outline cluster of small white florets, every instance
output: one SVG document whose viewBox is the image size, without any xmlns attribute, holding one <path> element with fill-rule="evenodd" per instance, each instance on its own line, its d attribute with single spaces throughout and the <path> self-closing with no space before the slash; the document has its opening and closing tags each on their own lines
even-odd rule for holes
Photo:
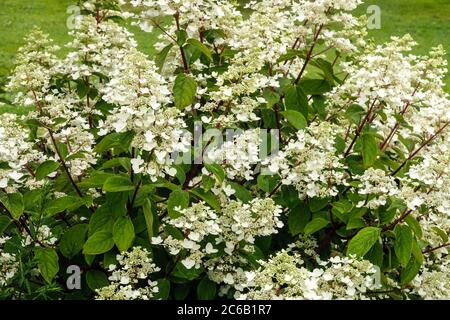
<svg viewBox="0 0 450 320">
<path fill-rule="evenodd" d="M 167 248 L 170 254 L 175 255 L 183 254 L 181 262 L 187 269 L 204 267 L 212 280 L 221 283 L 233 284 L 236 270 L 241 267 L 245 267 L 246 259 L 240 256 L 237 252 L 252 254 L 256 236 L 266 236 L 277 233 L 283 225 L 280 219 L 281 207 L 277 206 L 272 199 L 260 199 L 256 198 L 247 204 L 240 201 L 230 200 L 222 205 L 222 212 L 216 212 L 203 202 L 197 203 L 186 209 L 180 210 L 181 216 L 175 219 L 168 219 L 167 223 L 179 229 L 185 235 L 180 240 L 169 235 L 163 239 L 160 237 L 152 239 L 154 244 L 161 244 Z"/>
<path fill-rule="evenodd" d="M 106 20 L 99 22 L 92 16 L 84 15 L 86 16 L 80 16 L 74 30 L 69 33 L 75 38 L 66 46 L 71 50 L 59 66 L 61 74 L 67 75 L 74 80 L 86 80 L 91 76 L 96 74 L 109 75 L 121 63 L 128 52 L 138 45 L 128 30 L 111 20 Z"/>
<path fill-rule="evenodd" d="M 441 299 L 446 300 L 450 299 L 450 283 L 449 279 L 450 269 L 450 259 L 447 257 L 445 261 L 435 265 L 431 267 L 423 267 L 419 275 L 416 276 L 410 284 L 411 288 L 411 293 L 419 295 L 421 298 L 429 300 L 437 300 Z"/>
<path fill-rule="evenodd" d="M 37 99 L 42 99 L 47 93 L 52 75 L 56 72 L 57 58 L 55 54 L 60 48 L 54 44 L 50 37 L 35 27 L 25 39 L 26 43 L 23 47 L 19 48 L 16 58 L 16 66 L 8 84 L 5 88 L 18 93 L 14 102 L 20 105 L 33 105 Z"/>
<path fill-rule="evenodd" d="M 174 0 L 147 1 L 143 0 L 119 0 L 123 4 L 130 4 L 134 7 L 139 8 L 139 13 L 134 16 L 137 20 L 136 24 L 145 32 L 152 32 L 154 28 L 160 28 L 161 18 L 169 16 L 173 18 L 175 15 L 178 22 L 167 27 L 167 34 L 175 36 L 177 29 L 177 24 L 185 27 L 190 38 L 199 38 L 201 32 L 208 30 L 221 30 L 227 34 L 229 30 L 233 30 L 237 22 L 241 20 L 242 15 L 232 2 L 220 0 L 186 0 L 182 1 Z M 166 34 L 161 36 L 161 40 L 169 40 Z"/>
<path fill-rule="evenodd" d="M 26 185 L 31 188 L 37 188 L 40 184 L 31 177 L 30 170 L 32 164 L 38 164 L 47 159 L 41 152 L 33 149 L 34 143 L 29 140 L 29 132 L 19 124 L 19 117 L 14 114 L 2 114 L 0 117 L 0 164 L 0 188 L 4 188 L 13 193 L 20 186 Z"/>
<path fill-rule="evenodd" d="M 7 237 L 0 237 L 0 287 L 6 286 L 13 277 L 14 277 L 18 270 L 19 266 L 19 262 L 16 258 L 16 255 L 12 253 L 4 252 L 2 248 L 5 243 L 11 238 Z"/>
<path fill-rule="evenodd" d="M 259 129 L 250 129 L 237 134 L 217 147 L 210 150 L 207 154 L 208 161 L 222 166 L 230 180 L 238 179 L 253 180 L 254 166 L 260 163 L 260 147 L 262 143 L 261 133 Z"/>
<path fill-rule="evenodd" d="M 112 131 L 118 133 L 132 131 L 134 136 L 131 146 L 137 149 L 138 153 L 132 161 L 134 172 L 138 173 L 143 172 L 147 174 L 154 180 L 166 174 L 174 176 L 176 172 L 171 166 L 175 159 L 174 154 L 188 151 L 191 145 L 191 135 L 184 130 L 186 124 L 182 118 L 183 113 L 176 108 L 166 106 L 171 102 L 170 91 L 166 82 L 158 73 L 154 62 L 147 59 L 145 55 L 133 50 L 126 55 L 122 64 L 113 74 L 111 80 L 102 91 L 104 95 L 103 99 L 111 104 L 120 106 L 111 111 L 106 120 L 100 122 L 100 136 Z M 141 153 L 146 151 L 146 155 Z"/>
<path fill-rule="evenodd" d="M 338 115 L 342 118 L 347 108 L 356 105 L 360 106 L 368 114 L 367 123 L 371 124 L 384 138 L 381 148 L 386 149 L 397 147 L 407 154 L 408 150 L 399 140 L 407 138 L 416 141 L 431 136 L 444 125 L 449 122 L 450 117 L 448 96 L 443 89 L 443 80 L 446 73 L 445 51 L 440 47 L 433 49 L 429 56 L 418 57 L 414 55 L 405 53 L 410 52 L 416 44 L 408 34 L 402 38 L 393 37 L 388 44 L 376 46 L 368 45 L 365 52 L 356 58 L 356 62 L 343 62 L 342 67 L 348 75 L 344 83 L 336 87 L 328 95 L 328 103 L 333 117 Z M 411 126 L 399 125 L 400 118 Z"/>
<path fill-rule="evenodd" d="M 282 249 L 267 261 L 261 261 L 261 267 L 256 271 L 246 273 L 247 282 L 241 286 L 245 289 L 236 293 L 236 299 L 263 300 L 277 300 L 304 299 L 308 300 L 353 299 L 370 299 L 369 291 L 375 290 L 379 287 L 376 278 L 377 269 L 369 261 L 337 256 L 325 261 L 319 261 L 319 266 L 311 271 L 304 267 L 304 263 L 300 254 Z"/>
<path fill-rule="evenodd" d="M 23 234 L 24 238 L 22 240 L 22 246 L 28 246 L 33 244 L 35 246 L 50 246 L 48 247 L 54 246 L 57 241 L 58 241 L 57 237 L 54 236 L 51 229 L 46 225 L 42 225 L 37 228 L 33 237 L 33 239 L 29 234 L 24 231 Z"/>
<path fill-rule="evenodd" d="M 340 132 L 339 128 L 327 122 L 323 122 L 317 125 L 313 124 L 305 130 L 298 131 L 296 139 L 288 141 L 285 148 L 276 155 L 267 159 L 263 164 L 268 165 L 268 169 L 274 173 L 278 173 L 282 178 L 282 183 L 286 185 L 293 185 L 298 190 L 300 198 L 313 197 L 319 197 L 323 198 L 338 195 L 338 186 L 347 185 L 347 175 L 344 170 L 346 168 L 342 162 L 342 155 L 336 155 L 335 140 L 336 135 Z"/>
<path fill-rule="evenodd" d="M 375 209 L 386 204 L 387 200 L 391 197 L 396 196 L 400 191 L 394 177 L 387 175 L 385 171 L 380 169 L 368 168 L 362 175 L 354 176 L 355 180 L 359 181 L 360 183 L 356 189 L 358 194 L 366 197 L 366 199 L 358 203 L 356 207 L 366 207 L 371 209 Z"/>
<path fill-rule="evenodd" d="M 151 274 L 160 271 L 151 258 L 148 251 L 144 248 L 138 246 L 132 248 L 131 251 L 122 253 L 117 256 L 118 266 L 114 265 L 109 266 L 111 285 L 98 289 L 96 299 L 101 300 L 150 300 L 159 290 L 156 281 L 151 281 L 149 278 Z M 144 286 L 140 287 L 140 282 L 146 282 Z"/>
</svg>

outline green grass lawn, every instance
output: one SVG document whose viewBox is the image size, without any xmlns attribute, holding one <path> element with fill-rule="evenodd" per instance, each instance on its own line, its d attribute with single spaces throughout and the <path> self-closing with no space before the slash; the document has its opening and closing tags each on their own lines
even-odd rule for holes
<svg viewBox="0 0 450 320">
<path fill-rule="evenodd" d="M 391 35 L 402 35 L 409 32 L 419 44 L 415 53 L 424 54 L 433 46 L 443 44 L 448 53 L 447 57 L 450 62 L 450 0 L 366 0 L 364 5 L 359 8 L 358 13 L 364 14 L 368 6 L 374 4 L 380 6 L 382 14 L 381 30 L 371 30 L 370 34 L 379 42 L 388 40 Z M 67 33 L 66 21 L 68 16 L 66 9 L 76 1 L 70 0 L 0 0 L 0 87 L 5 80 L 13 65 L 16 50 L 23 44 L 23 39 L 31 28 L 36 25 L 52 36 L 56 43 L 62 45 L 70 39 Z M 155 41 L 155 35 L 142 33 L 135 28 L 130 29 L 135 32 L 137 40 L 141 49 L 150 55 L 155 54 L 152 46 Z M 447 80 L 447 88 L 450 93 L 450 76 Z M 0 112 L 11 108 L 7 106 L 1 106 Z M 61 55 L 66 51 L 62 50 Z"/>
</svg>

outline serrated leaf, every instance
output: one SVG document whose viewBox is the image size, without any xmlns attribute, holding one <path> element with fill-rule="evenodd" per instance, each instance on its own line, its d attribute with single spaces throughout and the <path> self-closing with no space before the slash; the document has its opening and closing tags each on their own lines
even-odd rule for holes
<svg viewBox="0 0 450 320">
<path fill-rule="evenodd" d="M 420 270 L 421 264 L 420 262 L 413 257 L 410 260 L 406 267 L 401 271 L 400 280 L 400 284 L 404 285 L 408 283 L 413 280 Z"/>
<path fill-rule="evenodd" d="M 194 102 L 197 89 L 197 85 L 195 80 L 192 77 L 185 74 L 179 74 L 175 80 L 175 83 L 173 89 L 174 98 L 175 106 L 179 109 L 183 109 L 190 105 Z"/>
<path fill-rule="evenodd" d="M 311 217 L 310 213 L 307 206 L 303 203 L 301 203 L 289 211 L 288 222 L 288 226 L 290 233 L 294 236 L 298 235 L 299 234 L 304 231 L 305 227 L 308 223 Z"/>
<path fill-rule="evenodd" d="M 24 208 L 23 197 L 21 193 L 10 193 L 8 194 L 4 193 L 0 193 L 0 201 L 4 206 L 11 214 L 14 220 L 18 220 L 24 212 Z"/>
<path fill-rule="evenodd" d="M 214 174 L 214 175 L 218 180 L 221 184 L 225 179 L 225 172 L 223 168 L 220 165 L 216 164 L 204 164 L 205 168 L 210 172 Z"/>
<path fill-rule="evenodd" d="M 164 66 L 164 64 L 166 60 L 168 54 L 173 47 L 173 43 L 171 43 L 165 47 L 156 55 L 155 59 L 155 63 L 159 70 L 161 71 L 161 70 Z"/>
<path fill-rule="evenodd" d="M 103 186 L 103 191 L 106 192 L 119 192 L 130 191 L 134 190 L 134 186 L 129 177 L 119 176 L 115 176 L 108 178 L 105 182 Z"/>
<path fill-rule="evenodd" d="M 93 291 L 109 285 L 110 284 L 108 278 L 104 272 L 97 270 L 89 270 L 86 275 L 86 281 L 88 285 L 89 288 Z"/>
<path fill-rule="evenodd" d="M 216 295 L 216 284 L 210 280 L 209 280 L 208 276 L 206 276 L 202 278 L 197 287 L 197 296 L 199 300 L 213 300 Z"/>
<path fill-rule="evenodd" d="M 329 223 L 329 221 L 322 218 L 316 218 L 311 221 L 305 226 L 304 231 L 305 235 L 310 235 L 326 227 Z"/>
<path fill-rule="evenodd" d="M 211 52 L 203 43 L 196 39 L 189 39 L 188 38 L 187 43 L 195 47 L 201 51 L 212 63 L 213 59 Z"/>
<path fill-rule="evenodd" d="M 71 259 L 80 252 L 83 248 L 88 227 L 88 224 L 78 224 L 68 229 L 62 236 L 59 247 L 62 254 L 67 258 Z"/>
<path fill-rule="evenodd" d="M 169 215 L 172 218 L 177 218 L 181 216 L 180 212 L 175 208 L 186 209 L 189 205 L 189 193 L 185 191 L 179 189 L 174 191 L 169 195 L 169 197 L 167 203 L 167 207 Z"/>
<path fill-rule="evenodd" d="M 114 246 L 114 242 L 112 234 L 110 232 L 102 231 L 98 231 L 88 238 L 86 242 L 83 247 L 83 253 L 87 255 L 95 255 L 104 253 L 110 251 Z"/>
<path fill-rule="evenodd" d="M 294 110 L 288 110 L 280 113 L 286 118 L 286 119 L 294 128 L 298 130 L 305 129 L 308 125 L 306 120 L 302 113 L 299 112 Z"/>
<path fill-rule="evenodd" d="M 86 204 L 84 200 L 82 198 L 73 196 L 66 196 L 64 197 L 58 198 L 50 201 L 45 205 L 44 210 L 45 215 L 49 216 L 53 216 L 54 214 L 63 212 L 67 210 L 68 211 L 73 211 Z"/>
<path fill-rule="evenodd" d="M 37 168 L 35 172 L 35 176 L 36 180 L 41 180 L 51 173 L 55 171 L 59 168 L 59 163 L 56 162 L 51 160 L 49 160 L 40 164 L 38 168 Z"/>
<path fill-rule="evenodd" d="M 126 251 L 130 248 L 133 243 L 135 235 L 134 226 L 129 216 L 123 216 L 118 218 L 113 227 L 113 240 L 120 252 Z"/>
<path fill-rule="evenodd" d="M 397 225 L 394 230 L 395 235 L 394 250 L 397 257 L 401 265 L 405 267 L 408 263 L 410 259 L 412 251 L 412 247 L 413 235 L 411 230 L 408 226 L 404 225 Z"/>
<path fill-rule="evenodd" d="M 380 236 L 381 230 L 380 228 L 372 227 L 366 227 L 358 232 L 350 241 L 347 250 L 347 255 L 355 255 L 358 257 L 364 257 L 366 254 L 378 240 Z"/>
<path fill-rule="evenodd" d="M 405 219 L 405 221 L 419 239 L 422 238 L 422 234 L 423 235 L 421 227 L 419 223 L 412 215 L 408 215 Z"/>
<path fill-rule="evenodd" d="M 228 182 L 228 183 L 231 187 L 231 188 L 235 190 L 234 196 L 238 199 L 242 201 L 243 203 L 247 203 L 251 201 L 253 197 L 252 196 L 251 192 L 243 186 L 235 182 Z"/>
<path fill-rule="evenodd" d="M 151 203 L 149 199 L 146 199 L 143 205 L 143 211 L 147 229 L 147 230 L 148 235 L 150 242 L 153 236 L 153 216 L 152 207 Z"/>
<path fill-rule="evenodd" d="M 7 229 L 11 222 L 11 221 L 7 216 L 1 215 L 0 218 L 0 235 Z"/>
<path fill-rule="evenodd" d="M 54 248 L 50 248 L 35 247 L 35 257 L 37 261 L 39 270 L 42 276 L 47 283 L 51 283 L 54 278 L 59 270 L 59 258 Z"/>
<path fill-rule="evenodd" d="M 307 97 L 303 91 L 300 86 L 291 86 L 286 92 L 284 101 L 286 108 L 286 110 L 291 110 L 296 111 L 301 113 L 306 120 L 308 116 L 308 105 L 309 105 Z"/>
<path fill-rule="evenodd" d="M 363 158 L 363 163 L 366 168 L 367 168 L 374 164 L 377 159 L 378 151 L 378 145 L 376 141 L 374 136 L 369 134 L 363 134 L 360 138 L 362 156 Z"/>
</svg>

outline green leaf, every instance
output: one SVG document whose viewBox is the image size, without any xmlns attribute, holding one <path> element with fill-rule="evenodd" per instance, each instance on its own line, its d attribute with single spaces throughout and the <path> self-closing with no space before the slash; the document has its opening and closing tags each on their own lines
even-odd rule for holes
<svg viewBox="0 0 450 320">
<path fill-rule="evenodd" d="M 145 219 L 147 230 L 148 235 L 150 242 L 153 236 L 153 216 L 152 207 L 151 203 L 149 199 L 146 199 L 143 205 L 143 211 Z"/>
<path fill-rule="evenodd" d="M 7 194 L 5 193 L 1 193 L 0 196 L 0 201 L 4 206 L 11 214 L 14 220 L 18 220 L 20 218 L 24 211 L 24 206 L 23 197 L 21 193 L 11 193 Z"/>
<path fill-rule="evenodd" d="M 55 171 L 59 168 L 59 163 L 56 162 L 51 160 L 48 160 L 39 165 L 35 172 L 35 176 L 36 180 L 41 180 L 45 178 L 46 176 Z"/>
<path fill-rule="evenodd" d="M 103 170 L 115 167 L 123 167 L 125 170 L 129 171 L 131 168 L 131 162 L 130 158 L 122 157 L 117 157 L 119 158 L 114 158 L 105 162 L 101 167 L 100 170 Z"/>
<path fill-rule="evenodd" d="M 186 31 L 184 30 L 180 30 L 176 31 L 177 40 L 177 44 L 180 46 L 183 46 L 186 42 L 188 35 Z"/>
<path fill-rule="evenodd" d="M 347 230 L 358 229 L 359 229 L 365 226 L 365 221 L 363 218 L 359 217 L 353 217 L 349 219 L 346 228 Z"/>
<path fill-rule="evenodd" d="M 374 136 L 369 134 L 363 134 L 360 138 L 362 156 L 363 158 L 363 163 L 366 168 L 367 168 L 374 164 L 377 159 L 378 151 L 378 145 Z"/>
<path fill-rule="evenodd" d="M 157 280 L 158 284 L 158 292 L 154 295 L 154 299 L 156 300 L 160 299 L 161 300 L 166 300 L 169 298 L 170 292 L 170 281 L 166 279 L 159 279 Z"/>
<path fill-rule="evenodd" d="M 208 276 L 206 276 L 202 278 L 197 287 L 197 296 L 199 300 L 213 300 L 216 295 L 216 285 L 213 281 L 209 280 Z"/>
<path fill-rule="evenodd" d="M 77 184 L 80 188 L 87 188 L 85 189 L 94 188 L 102 188 L 104 184 L 107 179 L 114 176 L 115 175 L 111 173 L 107 173 L 100 171 L 94 171 L 90 176 L 90 177 L 81 182 Z"/>
<path fill-rule="evenodd" d="M 1 215 L 0 218 L 0 235 L 7 229 L 11 222 L 11 221 L 7 216 Z"/>
<path fill-rule="evenodd" d="M 119 192 L 130 191 L 134 190 L 134 186 L 129 177 L 121 176 L 115 176 L 108 178 L 105 182 L 103 186 L 103 191 L 106 192 Z"/>
<path fill-rule="evenodd" d="M 404 285 L 408 283 L 413 280 L 418 273 L 419 273 L 421 265 L 420 261 L 416 260 L 413 256 L 410 260 L 406 267 L 402 270 L 400 277 L 400 284 Z"/>
<path fill-rule="evenodd" d="M 199 49 L 212 63 L 213 59 L 211 52 L 203 43 L 196 39 L 188 39 L 187 42 L 189 44 L 196 47 L 198 49 Z"/>
<path fill-rule="evenodd" d="M 205 168 L 210 172 L 214 174 L 220 183 L 222 183 L 225 179 L 225 172 L 223 168 L 220 165 L 216 164 L 204 164 Z"/>
<path fill-rule="evenodd" d="M 268 175 L 259 175 L 257 178 L 257 186 L 263 191 L 267 193 L 270 193 L 277 186 L 278 182 L 276 179 L 276 177 Z"/>
<path fill-rule="evenodd" d="M 419 223 L 412 215 L 408 215 L 405 219 L 405 221 L 408 225 L 413 231 L 414 233 L 419 239 L 422 238 L 423 234 L 421 227 Z"/>
<path fill-rule="evenodd" d="M 113 227 L 113 240 L 120 252 L 126 251 L 130 248 L 133 243 L 135 235 L 134 228 L 132 221 L 129 216 L 123 216 L 118 218 Z"/>
<path fill-rule="evenodd" d="M 71 211 L 75 210 L 84 205 L 85 205 L 85 200 L 79 197 L 71 196 L 66 196 L 64 197 L 58 198 L 50 201 L 45 205 L 44 210 L 45 215 L 49 216 L 53 216 L 55 214 L 66 211 Z"/>
<path fill-rule="evenodd" d="M 395 235 L 394 250 L 397 257 L 401 265 L 404 267 L 408 264 L 411 256 L 412 250 L 413 235 L 411 230 L 408 226 L 404 225 L 397 225 L 394 230 Z"/>
<path fill-rule="evenodd" d="M 180 212 L 174 208 L 178 207 L 181 209 L 186 209 L 189 205 L 189 193 L 185 191 L 179 189 L 174 191 L 173 191 L 170 195 L 167 202 L 167 207 L 169 215 L 172 218 L 177 218 L 181 216 Z"/>
<path fill-rule="evenodd" d="M 298 130 L 305 129 L 308 125 L 306 120 L 302 113 L 299 112 L 294 110 L 288 110 L 280 113 L 286 118 L 286 119 L 294 128 Z"/>
<path fill-rule="evenodd" d="M 89 288 L 93 291 L 109 285 L 110 284 L 108 278 L 104 272 L 97 270 L 89 270 L 86 275 L 86 281 L 88 285 Z"/>
<path fill-rule="evenodd" d="M 383 247 L 380 242 L 375 242 L 375 244 L 373 246 L 366 255 L 365 258 L 365 259 L 369 260 L 372 264 L 379 266 L 381 268 L 383 264 L 383 255 L 384 257 Z"/>
<path fill-rule="evenodd" d="M 287 110 L 291 110 L 299 112 L 303 115 L 306 120 L 308 116 L 308 99 L 304 92 L 301 88 L 300 86 L 291 86 L 286 92 L 284 101 Z"/>
<path fill-rule="evenodd" d="M 321 95 L 331 90 L 331 87 L 328 81 L 324 80 L 316 79 L 305 79 L 300 81 L 299 85 L 302 89 L 305 94 L 308 95 Z"/>
<path fill-rule="evenodd" d="M 83 253 L 87 255 L 95 255 L 104 253 L 110 251 L 114 246 L 114 242 L 112 234 L 110 232 L 102 231 L 98 231 L 88 238 L 86 242 L 83 247 Z"/>
<path fill-rule="evenodd" d="M 331 63 L 321 58 L 319 58 L 310 62 L 311 65 L 316 67 L 320 69 L 323 73 L 323 75 L 327 82 L 331 85 L 333 85 L 335 81 L 335 79 L 333 67 Z"/>
<path fill-rule="evenodd" d="M 317 197 L 309 199 L 309 206 L 312 213 L 317 212 L 321 210 L 327 206 L 330 202 L 330 199 L 326 198 L 320 198 Z"/>
<path fill-rule="evenodd" d="M 39 270 L 42 276 L 47 283 L 51 283 L 53 279 L 59 271 L 59 261 L 58 256 L 54 248 L 49 248 L 35 247 L 35 255 L 38 265 Z"/>
<path fill-rule="evenodd" d="M 380 236 L 381 230 L 380 228 L 372 227 L 366 227 L 358 232 L 350 241 L 347 250 L 347 255 L 355 255 L 358 257 L 364 257 L 366 254 L 378 240 Z"/>
<path fill-rule="evenodd" d="M 203 190 L 199 188 L 194 188 L 196 189 L 189 190 L 189 192 L 204 201 L 209 205 L 216 211 L 219 212 L 221 211 L 221 207 L 219 202 L 216 196 L 211 192 L 206 192 Z"/>
<path fill-rule="evenodd" d="M 305 226 L 304 231 L 305 235 L 310 235 L 326 227 L 329 223 L 329 221 L 322 218 L 316 218 L 311 221 Z"/>
<path fill-rule="evenodd" d="M 294 236 L 298 235 L 299 234 L 304 231 L 305 227 L 308 223 L 311 217 L 308 207 L 303 203 L 301 203 L 289 211 L 288 220 L 288 226 L 290 233 Z"/>
<path fill-rule="evenodd" d="M 431 229 L 438 235 L 440 236 L 444 243 L 448 242 L 449 238 L 446 232 L 443 230 L 437 227 L 432 227 Z"/>
<path fill-rule="evenodd" d="M 421 264 L 422 264 L 424 260 L 424 256 L 423 255 L 422 250 L 419 245 L 416 239 L 413 239 L 412 246 L 412 254 L 415 259 Z"/>
<path fill-rule="evenodd" d="M 168 54 L 173 47 L 173 43 L 171 43 L 165 47 L 156 55 L 155 59 L 155 63 L 159 70 L 160 70 L 160 72 L 163 67 L 166 60 Z"/>
<path fill-rule="evenodd" d="M 88 227 L 88 224 L 78 224 L 68 229 L 62 236 L 59 247 L 61 252 L 65 257 L 70 259 L 77 255 L 83 248 Z"/>
<path fill-rule="evenodd" d="M 246 203 L 250 202 L 253 198 L 251 193 L 248 189 L 241 185 L 235 182 L 228 182 L 228 183 L 231 187 L 231 188 L 235 190 L 234 196 L 238 199 L 240 200 L 244 203 Z"/>
<path fill-rule="evenodd" d="M 175 83 L 173 89 L 175 105 L 178 109 L 183 109 L 190 105 L 194 102 L 197 89 L 197 85 L 195 80 L 192 77 L 185 74 L 179 74 L 175 80 Z"/>
<path fill-rule="evenodd" d="M 95 146 L 94 151 L 99 154 L 104 152 L 110 149 L 114 149 L 114 153 L 117 154 L 128 151 L 131 143 L 135 133 L 131 132 L 121 132 L 119 133 L 115 132 L 107 135 Z"/>
</svg>

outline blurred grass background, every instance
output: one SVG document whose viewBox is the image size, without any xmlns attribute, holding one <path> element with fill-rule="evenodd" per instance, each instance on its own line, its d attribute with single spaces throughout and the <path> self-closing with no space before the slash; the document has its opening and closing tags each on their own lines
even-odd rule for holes
<svg viewBox="0 0 450 320">
<path fill-rule="evenodd" d="M 365 0 L 363 5 L 357 10 L 357 14 L 365 14 L 369 5 L 378 5 L 381 9 L 381 30 L 370 30 L 369 34 L 375 38 L 377 42 L 387 41 L 393 35 L 400 36 L 409 32 L 419 44 L 415 51 L 416 54 L 426 54 L 431 47 L 442 44 L 447 51 L 447 60 L 450 60 L 450 0 Z M 37 26 L 46 32 L 62 47 L 70 38 L 67 34 L 66 20 L 69 15 L 66 11 L 69 6 L 74 4 L 74 0 L 0 0 L 0 87 L 6 80 L 14 64 L 15 52 L 23 43 L 23 39 L 33 26 Z M 153 44 L 155 40 L 155 35 L 142 33 L 136 27 L 130 28 L 135 34 L 141 50 L 150 55 L 154 54 Z M 4 105 L 0 107 L 0 112 L 12 110 L 10 106 Z M 450 93 L 450 77 L 447 77 L 447 89 Z M 66 52 L 63 47 L 60 54 L 62 55 Z"/>
</svg>

